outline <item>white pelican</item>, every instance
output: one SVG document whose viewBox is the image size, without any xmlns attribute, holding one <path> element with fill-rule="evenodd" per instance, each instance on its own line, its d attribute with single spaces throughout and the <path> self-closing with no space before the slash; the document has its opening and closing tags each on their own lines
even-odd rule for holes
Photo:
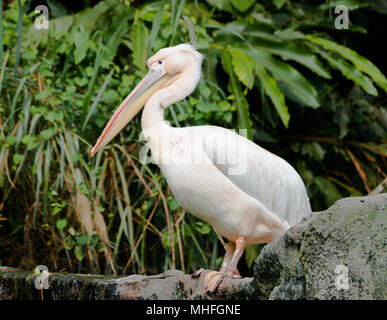
<svg viewBox="0 0 387 320">
<path fill-rule="evenodd" d="M 205 273 L 204 279 L 207 291 L 214 292 L 225 276 L 234 278 L 238 277 L 237 264 L 247 244 L 267 243 L 272 241 L 311 212 L 308 196 L 302 180 L 293 167 L 281 158 L 267 151 L 244 137 L 224 128 L 213 126 L 200 126 L 180 128 L 171 127 L 164 119 L 164 109 L 188 96 L 197 87 L 201 74 L 202 55 L 189 44 L 182 44 L 162 49 L 146 61 L 149 71 L 144 78 L 127 97 L 115 112 L 90 152 L 90 157 L 112 140 L 141 109 L 145 105 L 142 115 L 142 130 L 150 148 L 153 158 L 160 168 L 179 204 L 188 212 L 210 223 L 216 232 L 229 240 L 224 259 L 219 272 L 213 271 Z M 194 275 L 198 276 L 204 269 L 200 269 Z"/>
</svg>

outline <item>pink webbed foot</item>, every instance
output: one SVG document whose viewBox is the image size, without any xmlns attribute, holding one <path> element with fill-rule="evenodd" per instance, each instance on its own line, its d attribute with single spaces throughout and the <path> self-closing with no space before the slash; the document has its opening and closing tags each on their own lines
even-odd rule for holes
<svg viewBox="0 0 387 320">
<path fill-rule="evenodd" d="M 226 277 L 234 279 L 235 278 L 241 278 L 241 277 L 236 270 L 227 267 L 225 268 L 221 268 L 220 271 L 209 271 L 204 274 L 204 285 L 206 293 L 212 293 L 216 291 L 223 280 Z M 194 273 L 192 277 L 198 277 L 206 271 L 204 269 L 200 269 Z"/>
</svg>

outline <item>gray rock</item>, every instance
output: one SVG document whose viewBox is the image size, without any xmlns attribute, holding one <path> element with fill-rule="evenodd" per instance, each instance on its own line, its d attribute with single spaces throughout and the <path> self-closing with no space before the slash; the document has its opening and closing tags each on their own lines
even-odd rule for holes
<svg viewBox="0 0 387 320">
<path fill-rule="evenodd" d="M 368 197 L 346 198 L 338 201 L 326 211 L 315 213 L 292 228 L 280 238 L 264 247 L 254 266 L 253 297 L 259 299 L 387 299 L 387 267 L 386 263 L 387 225 L 387 193 L 375 196 Z"/>
<path fill-rule="evenodd" d="M 147 299 L 181 300 L 182 299 L 244 299 L 248 298 L 249 294 L 248 287 L 253 278 L 233 279 L 224 279 L 215 293 L 211 294 L 206 294 L 204 286 L 204 274 L 195 279 L 179 270 L 169 270 L 162 274 L 151 276 L 131 276 L 117 280 L 117 293 L 121 299 Z"/>
<path fill-rule="evenodd" d="M 0 267 L 0 300 L 39 299 L 50 300 L 98 300 L 113 299 L 128 300 L 157 299 L 170 300 L 193 299 L 246 299 L 250 293 L 244 288 L 248 288 L 252 278 L 234 279 L 225 279 L 215 294 L 206 294 L 204 287 L 203 275 L 196 279 L 178 270 L 169 270 L 162 274 L 150 276 L 132 275 L 125 277 L 110 277 L 94 275 L 55 273 L 49 274 L 48 281 L 48 289 L 37 290 L 34 283 L 39 275 L 8 267 Z"/>
</svg>

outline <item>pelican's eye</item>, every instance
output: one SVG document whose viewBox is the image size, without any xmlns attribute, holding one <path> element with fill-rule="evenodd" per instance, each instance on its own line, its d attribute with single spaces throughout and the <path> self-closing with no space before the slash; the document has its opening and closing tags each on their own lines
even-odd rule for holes
<svg viewBox="0 0 387 320">
<path fill-rule="evenodd" d="M 160 60 L 157 62 L 160 64 L 162 64 L 162 61 Z"/>
</svg>

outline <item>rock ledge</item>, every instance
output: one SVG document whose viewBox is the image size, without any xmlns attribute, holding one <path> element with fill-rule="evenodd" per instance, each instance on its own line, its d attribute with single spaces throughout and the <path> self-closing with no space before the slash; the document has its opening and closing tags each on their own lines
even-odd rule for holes
<svg viewBox="0 0 387 320">
<path fill-rule="evenodd" d="M 92 275 L 57 273 L 50 274 L 48 280 L 49 288 L 42 291 L 45 300 L 70 299 L 254 299 L 387 299 L 387 267 L 386 263 L 387 251 L 387 193 L 374 196 L 347 198 L 338 201 L 325 211 L 314 213 L 299 224 L 291 228 L 280 238 L 264 247 L 254 265 L 254 278 L 225 279 L 215 294 L 206 295 L 202 276 L 196 280 L 179 270 L 170 270 L 162 274 L 151 276 L 132 275 L 127 277 L 111 277 Z M 21 270 L 7 267 L 0 267 L 0 299 L 41 299 L 41 290 L 35 289 L 35 282 L 38 276 Z"/>
</svg>

